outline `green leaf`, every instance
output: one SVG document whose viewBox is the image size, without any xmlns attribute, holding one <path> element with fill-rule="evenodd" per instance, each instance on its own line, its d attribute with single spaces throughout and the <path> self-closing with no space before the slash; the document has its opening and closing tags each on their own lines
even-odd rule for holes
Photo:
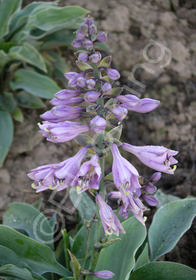
<svg viewBox="0 0 196 280">
<path fill-rule="evenodd" d="M 87 63 L 77 62 L 76 63 L 78 67 L 81 71 L 85 71 L 88 70 L 93 69 L 92 66 Z"/>
<path fill-rule="evenodd" d="M 62 29 L 64 30 L 60 30 L 48 35 L 42 39 L 43 41 L 43 42 L 40 47 L 41 49 L 54 48 L 58 47 L 65 46 L 65 45 L 71 47 L 71 45 L 73 41 L 75 38 L 75 33 L 74 35 L 72 30 L 70 33 L 70 30 Z"/>
<path fill-rule="evenodd" d="M 109 141 L 113 142 L 115 140 L 119 140 L 121 136 L 122 132 L 122 125 L 120 125 L 112 129 L 106 134 L 105 139 L 105 140 L 111 142 Z"/>
<path fill-rule="evenodd" d="M 48 246 L 41 244 L 34 240 L 4 225 L 0 225 L 0 245 L 4 246 L 13 251 L 16 255 L 17 259 L 29 266 L 33 272 L 39 274 L 37 275 L 42 275 L 43 273 L 50 272 L 56 273 L 64 277 L 70 276 L 70 272 L 65 268 L 59 264 L 56 260 L 53 252 Z M 6 259 L 9 261 L 9 254 Z"/>
<path fill-rule="evenodd" d="M 47 32 L 55 31 L 63 28 L 72 29 L 76 29 L 78 26 L 80 22 L 80 17 L 81 17 L 89 12 L 89 11 L 80 7 L 76 6 L 69 6 L 61 8 L 59 7 L 54 7 L 50 8 L 50 7 L 31 16 L 29 19 L 27 26 L 28 29 L 35 27 L 45 32 L 40 36 L 42 37 Z M 35 37 L 40 37 L 39 35 Z"/>
<path fill-rule="evenodd" d="M 139 256 L 134 267 L 134 270 L 138 269 L 143 266 L 150 262 L 149 259 L 148 247 L 148 243 L 147 242 L 143 250 Z"/>
<path fill-rule="evenodd" d="M 68 250 L 69 254 L 71 258 L 72 269 L 73 271 L 74 278 L 75 280 L 79 280 L 80 278 L 80 273 L 81 267 L 76 257 Z"/>
<path fill-rule="evenodd" d="M 160 189 L 158 189 L 155 195 L 155 196 L 158 200 L 159 202 L 157 206 L 155 207 L 159 208 L 165 204 L 166 204 L 173 201 L 179 200 L 180 198 L 176 196 L 168 194 L 163 193 Z"/>
<path fill-rule="evenodd" d="M 9 113 L 5 111 L 1 110 L 0 111 L 0 167 L 1 167 L 6 157 L 12 142 L 13 136 L 13 122 L 11 117 Z"/>
<path fill-rule="evenodd" d="M 96 211 L 96 207 L 94 202 L 93 201 L 89 196 L 87 193 L 83 192 L 79 194 L 77 193 L 76 188 L 71 188 L 70 193 L 70 198 L 75 207 L 79 212 L 80 215 L 82 219 L 89 220 L 92 218 Z"/>
<path fill-rule="evenodd" d="M 32 238 L 40 243 L 48 245 L 53 248 L 53 226 L 51 226 L 49 221 L 47 219 L 41 212 L 30 205 L 25 203 L 11 203 L 6 211 L 3 216 L 3 224 L 13 228 L 23 230 Z"/>
<path fill-rule="evenodd" d="M 8 53 L 6 53 L 2 50 L 0 50 L 0 72 L 1 72 L 3 68 L 10 60 L 10 59 L 7 54 Z"/>
<path fill-rule="evenodd" d="M 189 267 L 178 263 L 168 262 L 153 262 L 148 264 L 133 272 L 130 277 L 129 280 L 142 280 L 140 279 L 149 280 L 178 280 L 195 280 L 196 278 L 196 271 Z"/>
<path fill-rule="evenodd" d="M 8 56 L 12 59 L 23 61 L 28 63 L 40 69 L 45 72 L 47 72 L 47 71 L 42 55 L 38 52 L 34 46 L 29 44 L 30 43 L 25 43 L 21 46 L 15 46 L 11 48 L 8 54 Z"/>
<path fill-rule="evenodd" d="M 28 108 L 34 108 L 36 109 L 45 107 L 45 105 L 41 100 L 40 98 L 29 93 L 24 91 L 22 91 L 18 93 L 15 98 L 16 98 L 18 104 L 23 107 Z"/>
<path fill-rule="evenodd" d="M 0 268 L 0 276 L 11 277 L 14 279 L 19 280 L 33 280 L 36 279 L 32 277 L 32 275 L 28 269 L 24 268 L 18 268 L 17 266 L 10 264 L 8 264 L 1 267 Z"/>
<path fill-rule="evenodd" d="M 186 198 L 188 199 L 177 200 L 166 204 L 160 208 L 158 210 L 155 214 L 151 225 L 149 231 L 149 242 L 151 254 L 151 261 L 155 260 L 164 254 L 165 254 L 174 248 L 174 247 L 183 234 L 190 228 L 192 221 L 196 213 L 196 198 Z"/>
<path fill-rule="evenodd" d="M 146 229 L 135 217 L 131 217 L 122 223 L 122 224 L 127 234 L 120 234 L 121 240 L 116 242 L 109 247 L 106 248 L 101 251 L 95 271 L 106 270 L 112 271 L 115 275 L 112 280 L 117 280 L 121 279 L 125 280 L 128 279 L 130 273 L 134 265 L 135 261 L 134 257 L 137 250 L 143 242 L 146 236 Z M 112 235 L 110 238 L 113 239 L 115 236 Z M 95 279 L 97 278 L 92 278 Z"/>
<path fill-rule="evenodd" d="M 9 26 L 9 34 L 11 37 L 14 33 L 15 32 L 17 37 L 17 32 L 15 31 L 19 31 L 26 24 L 28 20 L 30 15 L 46 8 L 56 6 L 56 3 L 48 2 L 33 2 L 28 5 L 21 10 L 18 10 L 13 16 L 10 21 Z M 13 38 L 12 39 L 13 41 Z"/>
<path fill-rule="evenodd" d="M 16 121 L 23 122 L 24 121 L 24 117 L 22 112 L 20 108 L 16 107 L 14 111 L 12 113 L 13 117 Z"/>
<path fill-rule="evenodd" d="M 36 96 L 38 96 L 42 98 L 49 99 L 53 98 L 55 93 L 59 91 L 60 91 L 60 87 L 51 79 L 48 77 L 44 75 L 38 74 L 37 72 L 29 70 L 21 69 L 17 71 L 16 71 L 14 75 L 14 79 L 10 84 L 13 90 L 22 89 Z"/>
<path fill-rule="evenodd" d="M 8 92 L 3 92 L 5 93 L 0 94 L 0 109 L 7 110 L 5 111 L 13 112 L 15 110 L 16 106 L 16 102 L 12 93 Z"/>
<path fill-rule="evenodd" d="M 99 64 L 98 67 L 100 68 L 104 67 L 105 68 L 111 67 L 110 66 L 112 60 L 112 57 L 111 56 L 107 56 L 103 58 Z"/>
<path fill-rule="evenodd" d="M 1 0 L 0 3 L 0 39 L 5 35 L 8 33 L 8 23 L 12 14 L 18 9 L 21 7 L 22 0 Z"/>
</svg>

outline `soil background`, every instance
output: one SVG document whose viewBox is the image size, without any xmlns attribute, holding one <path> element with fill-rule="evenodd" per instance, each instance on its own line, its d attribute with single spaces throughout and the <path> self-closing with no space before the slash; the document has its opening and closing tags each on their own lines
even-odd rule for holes
<svg viewBox="0 0 196 280">
<path fill-rule="evenodd" d="M 121 73 L 120 83 L 128 93 L 132 93 L 142 98 L 147 97 L 160 100 L 160 105 L 155 111 L 145 114 L 130 113 L 125 123 L 123 135 L 124 140 L 135 145 L 163 145 L 180 152 L 177 156 L 179 162 L 175 175 L 163 175 L 158 186 L 167 194 L 172 194 L 183 198 L 196 195 L 196 147 L 195 143 L 196 133 L 196 1 L 180 0 L 154 0 L 148 1 L 134 0 L 99 0 L 95 1 L 87 0 L 76 1 L 72 0 L 62 1 L 58 2 L 60 6 L 79 5 L 89 10 L 96 21 L 100 30 L 108 31 L 108 43 L 113 60 L 113 64 Z M 73 155 L 77 148 L 74 140 L 64 144 L 55 144 L 46 142 L 39 132 L 36 123 L 40 120 L 39 116 L 45 110 L 32 111 L 26 109 L 24 123 L 16 124 L 14 140 L 11 149 L 3 167 L 0 171 L 0 216 L 5 211 L 9 203 L 19 201 L 31 203 L 43 197 L 42 211 L 48 207 L 48 198 L 51 194 L 36 194 L 31 188 L 31 183 L 26 175 L 31 169 L 40 165 L 59 162 Z M 164 260 L 176 261 L 194 267 L 196 256 L 196 226 L 194 222 L 191 229 L 186 233 L 172 252 L 164 256 Z M 65 214 L 67 227 L 71 227 L 76 221 L 76 214 L 65 191 L 55 197 L 55 201 L 60 201 L 63 197 L 66 202 Z M 153 171 L 145 167 L 129 155 L 131 161 L 143 175 L 150 176 Z M 74 58 L 70 50 L 64 49 L 64 57 L 69 67 L 73 70 L 72 62 Z M 24 0 L 24 6 L 34 1 Z M 55 209 L 55 202 L 50 206 Z"/>
</svg>

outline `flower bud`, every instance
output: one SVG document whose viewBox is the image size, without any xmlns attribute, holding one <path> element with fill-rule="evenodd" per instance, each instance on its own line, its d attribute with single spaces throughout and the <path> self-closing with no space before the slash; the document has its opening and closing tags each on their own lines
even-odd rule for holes
<svg viewBox="0 0 196 280">
<path fill-rule="evenodd" d="M 99 116 L 97 116 L 93 118 L 90 123 L 91 130 L 95 132 L 96 133 L 101 133 L 106 127 L 106 125 L 107 123 L 105 119 Z"/>
<path fill-rule="evenodd" d="M 105 85 L 102 86 L 102 90 L 104 94 L 106 94 L 110 93 L 110 92 L 112 89 L 112 87 L 110 83 L 107 82 L 103 84 Z"/>
<path fill-rule="evenodd" d="M 83 41 L 83 46 L 88 50 L 92 50 L 93 48 L 93 42 L 90 40 L 87 40 Z"/>
<path fill-rule="evenodd" d="M 81 45 L 83 45 L 81 40 L 76 39 L 72 42 L 72 46 L 75 48 L 79 48 L 83 46 Z"/>
<path fill-rule="evenodd" d="M 161 172 L 156 172 L 151 176 L 150 181 L 151 182 L 153 183 L 159 181 L 161 177 Z"/>
<path fill-rule="evenodd" d="M 103 271 L 98 271 L 90 274 L 92 275 L 99 278 L 106 279 L 110 279 L 114 277 L 114 273 L 113 273 L 110 271 L 105 270 Z"/>
<path fill-rule="evenodd" d="M 101 53 L 100 52 L 96 52 L 90 56 L 89 59 L 92 63 L 98 63 L 101 59 Z"/>
<path fill-rule="evenodd" d="M 89 32 L 91 36 L 95 36 L 97 32 L 97 29 L 95 25 L 93 24 L 92 23 L 89 27 Z"/>
<path fill-rule="evenodd" d="M 76 38 L 79 40 L 83 40 L 85 38 L 86 34 L 87 33 L 83 32 L 80 28 L 79 30 L 77 30 L 76 34 Z"/>
<path fill-rule="evenodd" d="M 151 195 L 147 195 L 143 194 L 142 197 L 147 204 L 151 206 L 157 206 L 157 205 L 159 202 L 157 198 Z"/>
<path fill-rule="evenodd" d="M 94 88 L 96 83 L 94 79 L 88 79 L 86 82 L 88 90 L 89 89 L 93 89 Z"/>
<path fill-rule="evenodd" d="M 80 27 L 80 28 L 83 32 L 88 33 L 88 24 L 84 23 L 82 23 Z"/>
<path fill-rule="evenodd" d="M 108 68 L 106 69 L 107 75 L 108 75 L 110 79 L 114 80 L 118 80 L 120 78 L 120 74 L 116 69 Z"/>
<path fill-rule="evenodd" d="M 79 77 L 77 80 L 77 85 L 82 88 L 84 88 L 86 85 L 86 79 L 82 77 Z"/>
<path fill-rule="evenodd" d="M 112 110 L 113 115 L 117 118 L 117 119 L 122 120 L 127 116 L 128 110 L 125 108 L 121 106 L 119 106 L 113 109 Z"/>
<path fill-rule="evenodd" d="M 88 54 L 87 53 L 83 53 L 83 52 L 78 55 L 78 60 L 79 62 L 83 62 L 84 63 L 88 61 Z"/>
<path fill-rule="evenodd" d="M 96 42 L 102 43 L 105 42 L 107 38 L 107 34 L 104 32 L 99 32 L 96 39 Z"/>
<path fill-rule="evenodd" d="M 84 97 L 85 101 L 90 102 L 95 102 L 101 94 L 102 93 L 94 91 L 90 91 L 86 93 Z"/>
</svg>

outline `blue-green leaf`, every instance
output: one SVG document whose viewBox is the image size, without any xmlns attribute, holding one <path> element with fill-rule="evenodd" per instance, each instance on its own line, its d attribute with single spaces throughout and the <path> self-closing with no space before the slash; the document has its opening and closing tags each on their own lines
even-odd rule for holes
<svg viewBox="0 0 196 280">
<path fill-rule="evenodd" d="M 60 88 L 53 80 L 46 76 L 30 70 L 21 69 L 17 71 L 16 70 L 13 81 L 10 84 L 13 90 L 22 89 L 36 96 L 38 96 L 42 98 L 49 99 L 53 98 L 55 93 L 61 90 L 60 89 Z"/>
<path fill-rule="evenodd" d="M 8 23 L 12 14 L 18 9 L 21 7 L 22 0 L 1 0 L 0 3 L 0 39 L 7 34 L 9 30 L 8 27 Z"/>
<path fill-rule="evenodd" d="M 3 68 L 6 64 L 7 63 L 11 60 L 10 59 L 7 54 L 8 53 L 6 53 L 2 50 L 0 50 L 0 72 L 1 72 Z"/>
<path fill-rule="evenodd" d="M 12 119 L 10 115 L 7 111 L 0 110 L 0 167 L 1 167 L 3 163 L 11 145 L 13 137 L 13 123 Z"/>
<path fill-rule="evenodd" d="M 79 194 L 77 193 L 76 188 L 72 188 L 70 191 L 70 198 L 73 203 L 75 207 L 79 212 L 80 215 L 82 219 L 90 220 L 92 218 L 96 211 L 96 207 L 95 204 L 91 198 L 86 194 L 88 193 L 83 192 Z"/>
<path fill-rule="evenodd" d="M 31 46 L 29 43 L 25 43 L 21 46 L 15 46 L 10 49 L 8 55 L 11 59 L 22 61 L 26 62 L 34 66 L 35 66 L 45 72 L 47 72 L 47 70 L 43 59 L 41 55 L 32 44 Z"/>
<path fill-rule="evenodd" d="M 145 265 L 150 262 L 149 259 L 148 247 L 148 243 L 146 243 L 145 248 L 144 246 L 143 250 L 139 256 L 134 267 L 134 271 L 135 270 Z"/>
<path fill-rule="evenodd" d="M 112 280 L 117 280 L 121 279 L 125 280 L 128 279 L 130 273 L 133 268 L 135 261 L 135 254 L 137 250 L 143 242 L 146 236 L 146 229 L 135 217 L 131 217 L 122 223 L 122 224 L 127 234 L 120 234 L 121 240 L 117 241 L 109 247 L 102 249 L 98 261 L 95 271 L 106 270 L 112 271 L 115 275 Z M 112 234 L 111 239 L 115 237 Z M 95 279 L 97 278 L 92 278 Z"/>
<path fill-rule="evenodd" d="M 0 268 L 0 276 L 5 277 L 12 277 L 12 279 L 21 280 L 33 280 L 36 279 L 32 277 L 32 275 L 28 269 L 24 268 L 18 268 L 17 266 L 10 264 L 8 264 L 1 267 Z"/>
<path fill-rule="evenodd" d="M 11 203 L 6 211 L 3 216 L 3 224 L 16 229 L 24 230 L 29 236 L 30 237 L 36 240 L 40 243 L 48 245 L 53 248 L 53 238 L 54 224 L 50 225 L 50 223 L 48 220 L 41 212 L 30 205 L 25 203 L 21 203 L 15 202 L 17 203 Z"/>
<path fill-rule="evenodd" d="M 23 107 L 28 108 L 33 108 L 38 109 L 36 108 L 41 108 L 45 107 L 45 105 L 41 100 L 40 98 L 27 92 L 23 91 L 22 91 L 18 93 L 17 93 L 15 97 L 16 99 L 18 104 Z"/>
<path fill-rule="evenodd" d="M 56 273 L 64 277 L 71 276 L 71 274 L 66 268 L 62 266 L 56 261 L 55 256 L 52 250 L 48 246 L 41 244 L 34 240 L 16 231 L 9 227 L 0 224 L 0 245 L 6 247 L 15 253 L 17 259 L 26 265 L 26 267 L 30 267 L 32 272 L 41 275 L 47 272 L 51 272 Z M 7 257 L 8 264 L 12 262 L 9 259 L 9 254 Z"/>
<path fill-rule="evenodd" d="M 168 262 L 152 262 L 140 268 L 132 273 L 130 278 L 128 279 L 131 280 L 195 280 L 196 278 L 196 270 L 193 269 L 189 267 L 178 263 Z"/>
<path fill-rule="evenodd" d="M 180 238 L 190 227 L 193 219 L 196 213 L 196 198 L 186 198 L 188 199 L 177 200 L 166 204 L 160 208 L 158 210 L 154 216 L 152 223 L 149 230 L 149 242 L 151 254 L 151 261 L 155 260 L 164 254 L 172 250 Z"/>
</svg>

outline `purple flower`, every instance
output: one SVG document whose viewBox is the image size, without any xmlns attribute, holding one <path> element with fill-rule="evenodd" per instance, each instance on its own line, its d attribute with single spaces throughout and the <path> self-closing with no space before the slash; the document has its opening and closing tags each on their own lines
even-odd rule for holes
<svg viewBox="0 0 196 280">
<path fill-rule="evenodd" d="M 57 98 L 53 98 L 50 102 L 51 104 L 56 106 L 63 105 L 73 105 L 82 103 L 85 100 L 81 97 L 74 97 L 70 98 L 61 99 Z"/>
<path fill-rule="evenodd" d="M 122 103 L 124 107 L 131 111 L 133 111 L 141 113 L 146 113 L 151 111 L 158 107 L 160 101 L 153 99 L 148 98 L 140 99 L 137 97 L 133 95 L 127 94 L 129 95 L 120 95 L 116 97 L 117 100 Z"/>
<path fill-rule="evenodd" d="M 54 106 L 50 111 L 48 111 L 41 115 L 41 118 L 47 121 L 56 123 L 68 120 L 73 120 L 79 118 L 82 111 L 82 108 L 78 106 L 77 107 L 73 107 L 65 105 Z"/>
<path fill-rule="evenodd" d="M 86 79 L 83 77 L 79 77 L 77 80 L 77 86 L 82 87 L 80 88 L 84 88 L 86 85 Z"/>
<path fill-rule="evenodd" d="M 99 158 L 97 154 L 96 154 L 92 156 L 90 160 L 85 162 L 81 165 L 80 169 L 72 183 L 72 186 L 78 186 L 78 193 L 85 191 L 90 188 L 97 189 L 95 190 L 99 189 L 99 183 L 101 179 L 102 174 L 101 172 L 101 168 L 99 164 Z"/>
<path fill-rule="evenodd" d="M 111 92 L 112 88 L 111 84 L 107 82 L 103 84 L 105 85 L 102 86 L 102 90 L 104 94 L 107 94 Z"/>
<path fill-rule="evenodd" d="M 135 146 L 125 143 L 123 143 L 121 147 L 125 150 L 133 154 L 140 159 L 141 162 L 153 169 L 162 172 L 172 174 L 174 174 L 175 168 L 171 168 L 171 164 L 172 166 L 178 162 L 173 156 L 177 155 L 178 153 L 177 151 L 171 150 L 166 148 L 162 146 Z"/>
<path fill-rule="evenodd" d="M 86 36 L 87 34 L 82 30 L 80 29 L 76 31 L 76 38 L 79 40 L 83 40 Z"/>
<path fill-rule="evenodd" d="M 114 80 L 118 80 L 120 78 L 120 74 L 116 69 L 108 68 L 106 69 L 107 75 L 108 75 L 110 79 Z"/>
<path fill-rule="evenodd" d="M 95 133 L 99 133 L 103 131 L 106 127 L 106 125 L 107 123 L 105 119 L 99 116 L 95 116 L 90 122 L 91 131 L 92 129 Z"/>
<path fill-rule="evenodd" d="M 102 224 L 106 234 L 108 235 L 113 234 L 117 235 L 118 236 L 120 232 L 125 234 L 125 232 L 120 222 L 117 217 L 114 213 L 111 208 L 103 199 L 101 195 L 97 194 L 96 196 L 96 200 L 99 206 L 99 212 Z"/>
<path fill-rule="evenodd" d="M 107 39 L 107 34 L 104 32 L 99 32 L 96 38 L 96 42 L 101 43 L 105 42 Z"/>
<path fill-rule="evenodd" d="M 70 140 L 74 138 L 81 133 L 89 131 L 90 129 L 88 125 L 81 124 L 81 123 L 66 121 L 57 123 L 53 123 L 46 121 L 44 121 L 42 125 L 41 123 L 39 126 L 43 136 L 47 137 L 47 140 L 52 142 L 59 143 L 65 142 Z"/>
<path fill-rule="evenodd" d="M 78 60 L 79 62 L 83 62 L 84 63 L 88 61 L 88 54 L 83 52 L 78 55 Z"/>
<path fill-rule="evenodd" d="M 94 91 L 90 91 L 88 92 L 84 95 L 84 97 L 85 101 L 90 102 L 95 102 L 101 94 L 100 92 Z"/>
<path fill-rule="evenodd" d="M 90 89 L 94 89 L 96 83 L 94 79 L 88 79 L 86 82 L 87 88 Z"/>
<path fill-rule="evenodd" d="M 120 153 L 116 144 L 112 144 L 111 149 L 113 157 L 113 163 L 112 170 L 114 183 L 119 191 L 121 192 L 123 205 L 121 207 L 120 215 L 121 215 L 125 218 L 129 217 L 128 216 L 128 210 L 130 210 L 135 216 L 138 220 L 144 224 L 143 213 L 143 209 L 144 211 L 145 207 L 140 200 L 139 197 L 141 193 L 141 186 L 139 183 L 138 179 L 139 175 L 137 171 L 133 165 L 120 155 Z"/>
<path fill-rule="evenodd" d="M 85 86 L 86 79 L 85 78 L 85 72 L 78 73 L 76 72 L 67 72 L 69 73 L 65 73 L 65 77 L 69 80 L 68 84 L 69 86 L 75 88 L 73 87 L 79 86 L 81 87 Z"/>
<path fill-rule="evenodd" d="M 81 40 L 76 39 L 72 42 L 72 46 L 75 48 L 79 48 L 83 46 L 81 45 L 83 45 Z"/>
<path fill-rule="evenodd" d="M 83 41 L 83 46 L 88 50 L 92 50 L 93 48 L 93 42 L 90 40 L 87 40 Z"/>
<path fill-rule="evenodd" d="M 114 273 L 110 272 L 112 271 L 105 270 L 103 271 L 98 271 L 93 273 L 89 273 L 92 275 L 99 278 L 106 279 L 110 279 L 114 277 Z"/>
<path fill-rule="evenodd" d="M 93 63 L 98 63 L 101 59 L 101 53 L 100 52 L 96 52 L 92 54 L 89 58 L 89 60 Z"/>
<path fill-rule="evenodd" d="M 75 156 L 64 161 L 58 164 L 54 164 L 44 165 L 31 170 L 31 171 L 28 175 L 34 182 L 32 185 L 33 188 L 36 188 L 36 192 L 40 192 L 45 190 L 48 189 L 57 189 L 57 191 L 59 191 L 66 188 L 70 185 L 78 171 L 82 160 L 86 154 L 88 150 L 86 147 L 84 147 L 80 149 L 80 150 Z"/>
<path fill-rule="evenodd" d="M 127 116 L 128 110 L 125 108 L 121 106 L 117 106 L 119 107 L 114 108 L 111 110 L 113 114 L 117 119 L 122 120 Z"/>
</svg>

